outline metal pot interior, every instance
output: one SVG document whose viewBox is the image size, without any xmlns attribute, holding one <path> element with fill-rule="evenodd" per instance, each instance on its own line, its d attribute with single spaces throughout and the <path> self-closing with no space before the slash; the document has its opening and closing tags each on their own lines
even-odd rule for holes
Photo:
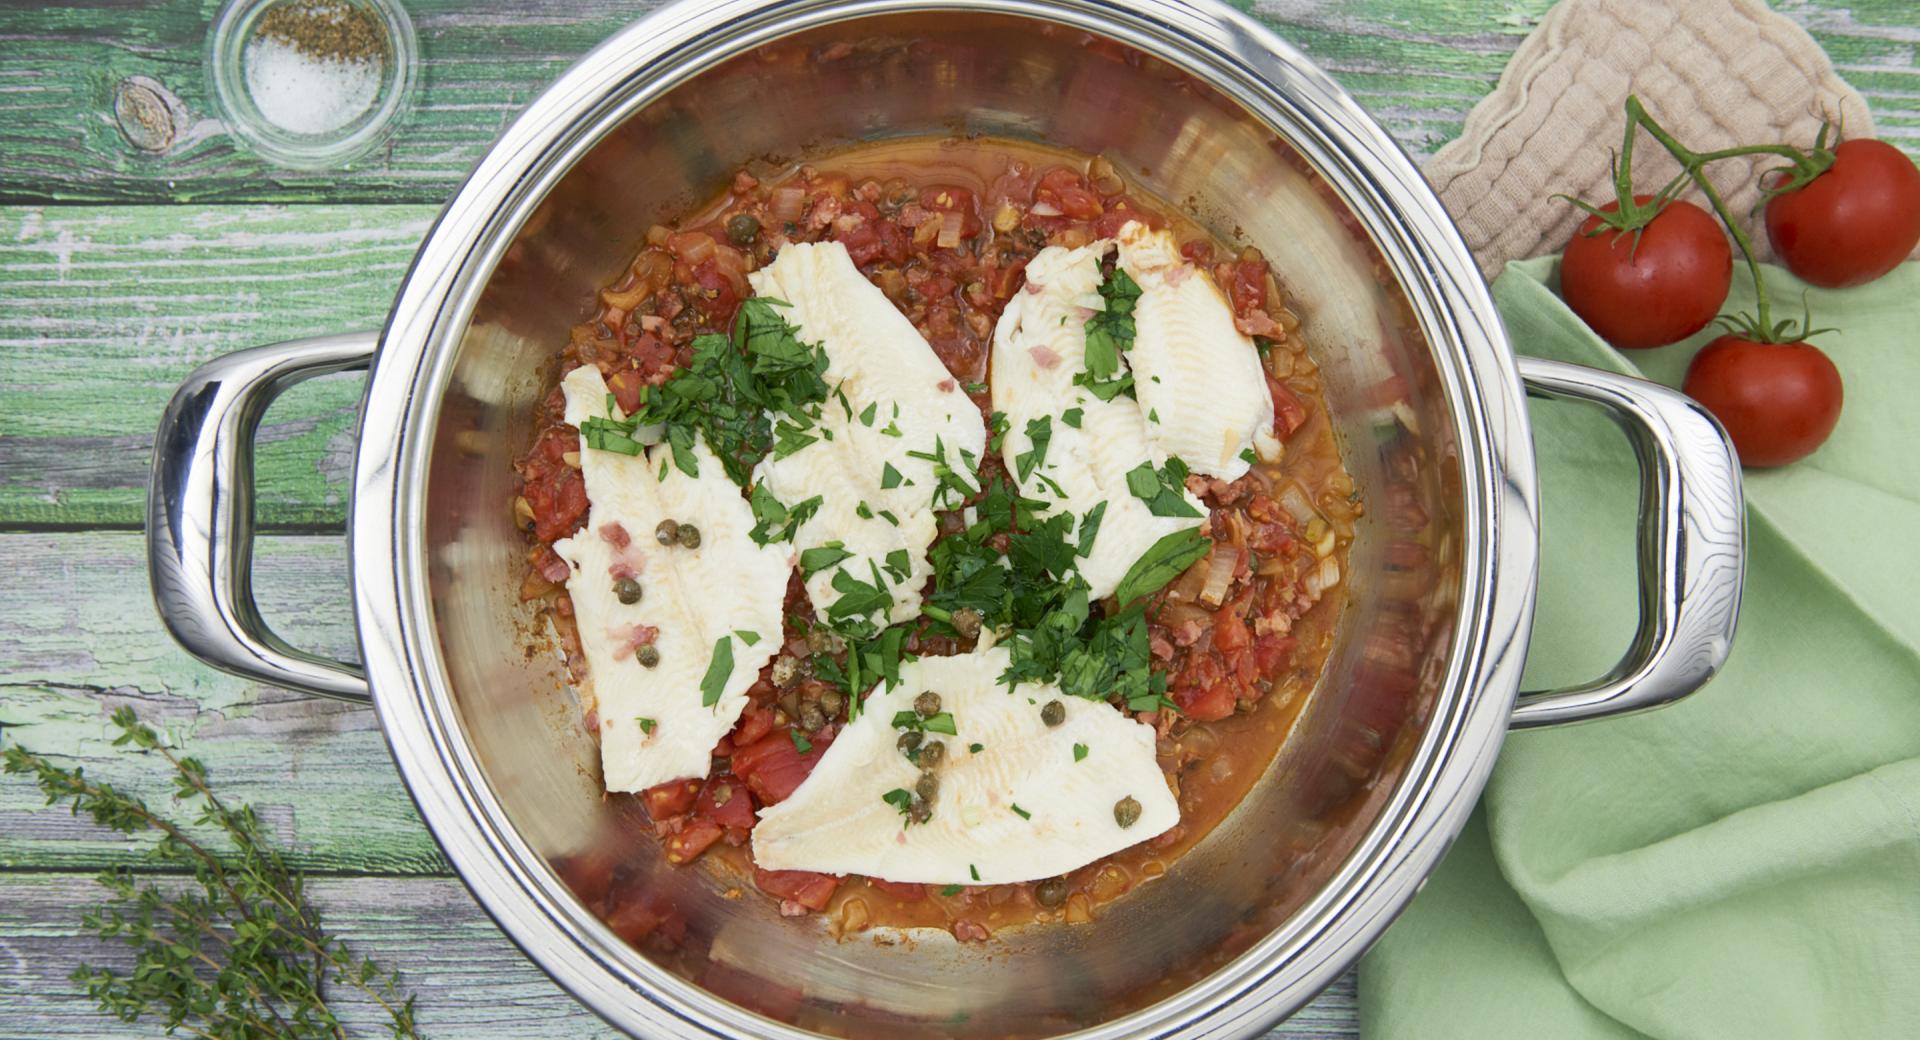
<svg viewBox="0 0 1920 1040">
<path fill-rule="evenodd" d="M 636 954 L 743 1008 L 794 1026 L 840 1036 L 1045 1036 L 1108 1022 L 1206 976 L 1288 921 L 1342 867 L 1416 757 L 1452 647 L 1464 545 L 1456 425 L 1433 354 L 1373 243 L 1308 157 L 1327 145 L 1295 148 L 1227 97 L 1127 45 L 1031 19 L 946 12 L 862 17 L 813 28 L 703 69 L 614 128 L 584 155 L 525 223 L 486 283 L 460 346 L 432 439 L 426 522 L 432 607 L 458 718 L 509 825 L 550 863 L 614 848 L 632 865 L 612 882 L 644 891 L 665 920 Z M 595 750 L 534 615 L 517 601 L 526 548 L 512 521 L 513 457 L 527 447 L 534 405 L 553 379 L 553 357 L 602 284 L 626 263 L 649 227 L 712 195 L 741 162 L 767 154 L 801 158 L 878 137 L 950 134 L 1023 137 L 1106 157 L 1231 240 L 1256 246 L 1274 260 L 1322 369 L 1346 459 L 1369 507 L 1352 549 L 1349 600 L 1321 683 L 1271 769 L 1227 821 L 1170 869 L 1082 926 L 1034 928 L 963 946 L 945 935 L 830 937 L 819 918 L 782 919 L 771 900 L 727 897 L 724 878 L 666 865 L 634 800 L 602 794 Z M 571 898 L 550 877 L 545 898 Z"/>
</svg>

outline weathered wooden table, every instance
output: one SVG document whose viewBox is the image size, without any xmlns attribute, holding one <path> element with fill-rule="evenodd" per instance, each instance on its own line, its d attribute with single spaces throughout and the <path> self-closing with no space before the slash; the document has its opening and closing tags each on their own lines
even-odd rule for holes
<svg viewBox="0 0 1920 1040">
<path fill-rule="evenodd" d="M 238 681 L 195 664 L 169 642 L 150 607 L 140 531 L 151 440 L 161 405 L 188 370 L 214 355 L 274 340 L 377 326 L 434 211 L 511 117 L 571 60 L 652 5 L 649 0 L 408 0 L 425 56 L 425 87 L 417 107 L 385 152 L 349 171 L 308 176 L 275 169 L 238 150 L 211 113 L 201 51 L 216 1 L 137 5 L 98 0 L 48 7 L 13 0 L 0 9 L 0 488 L 0 570 L 9 584 L 0 612 L 0 719 L 10 740 L 79 760 L 96 776 L 159 795 L 153 766 L 108 748 L 106 715 L 122 703 L 184 733 L 224 787 L 256 805 L 317 879 L 317 899 L 352 942 L 403 972 L 420 997 L 422 1026 L 439 1037 L 608 1037 L 611 1032 L 520 957 L 453 878 L 396 777 L 372 712 Z M 1252 8 L 1339 78 L 1418 156 L 1449 138 L 1551 0 L 1258 0 Z M 78 935 L 79 909 L 96 898 L 91 874 L 130 858 L 124 843 L 63 813 L 43 812 L 27 784 L 0 781 L 0 1038 L 133 1037 L 158 1031 L 104 1020 L 65 978 L 81 958 L 113 963 L 115 951 Z M 258 580 L 264 613 L 295 644 L 348 655 L 353 645 L 342 538 L 359 376 L 303 384 L 273 408 L 261 433 Z M 1846 76 L 1869 97 L 1884 134 L 1920 151 L 1920 7 L 1911 0 L 1777 0 L 1827 47 Z M 116 121 L 115 104 L 139 76 L 177 95 L 189 115 L 163 152 L 136 149 Z M 1357 1034 L 1351 975 L 1279 1030 L 1277 1035 L 1327 1037 Z"/>
</svg>

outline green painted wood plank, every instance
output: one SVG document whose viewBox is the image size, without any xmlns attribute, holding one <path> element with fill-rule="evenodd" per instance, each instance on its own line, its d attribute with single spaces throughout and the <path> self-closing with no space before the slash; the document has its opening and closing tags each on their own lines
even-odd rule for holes
<svg viewBox="0 0 1920 1040">
<path fill-rule="evenodd" d="M 613 1040 L 618 1034 L 574 1001 L 518 951 L 476 905 L 462 884 L 451 878 L 325 878 L 311 882 L 310 894 L 332 928 L 357 950 L 402 973 L 404 985 L 418 997 L 418 1023 L 423 1035 L 453 1040 Z M 78 874 L 0 873 L 0 1040 L 125 1040 L 159 1035 L 154 1024 L 123 1024 L 103 1018 L 67 977 L 79 961 L 124 969 L 128 962 L 120 948 L 89 937 L 76 926 L 80 908 L 99 898 L 92 880 Z M 1353 974 L 1349 972 L 1269 1036 L 1314 1040 L 1358 1037 Z M 344 998 L 338 1006 L 352 1036 L 386 1036 L 378 1009 Z"/>
<path fill-rule="evenodd" d="M 9 607 L 0 614 L 0 715 L 7 739 L 44 753 L 67 756 L 102 778 L 163 800 L 166 777 L 152 762 L 111 747 L 108 717 L 117 706 L 132 705 L 154 725 L 177 730 L 225 789 L 255 804 L 307 867 L 328 870 L 442 874 L 447 868 L 399 780 L 371 710 L 267 688 L 205 668 L 174 645 L 155 615 L 146 582 L 142 537 L 136 532 L 0 533 L 0 573 L 9 574 Z M 267 619 L 294 644 L 342 657 L 354 653 L 344 539 L 323 537 L 264 537 L 256 559 L 256 590 Z M 31 786 L 11 776 L 0 780 L 0 869 L 90 869 L 126 861 L 132 851 L 123 840 L 64 813 L 41 811 L 41 801 Z"/>
<path fill-rule="evenodd" d="M 182 378 L 200 363 L 223 353 L 284 339 L 379 326 L 435 209 L 421 206 L 125 206 L 0 208 L 0 524 L 139 524 L 153 434 L 163 407 Z M 269 412 L 261 435 L 259 520 L 269 528 L 341 525 L 362 376 L 348 374 L 300 385 Z"/>
<path fill-rule="evenodd" d="M 418 105 L 386 149 L 344 171 L 304 173 L 274 168 L 237 149 L 211 107 L 201 68 L 201 47 L 216 4 L 209 0 L 148 6 L 93 0 L 79 5 L 13 6 L 0 13 L 0 90 L 9 96 L 9 118 L 0 125 L 0 201 L 441 201 L 504 126 L 544 85 L 589 48 L 656 5 L 656 0 L 598 0 L 530 5 L 509 0 L 415 0 L 407 5 L 419 27 L 425 81 Z M 1489 90 L 1512 50 L 1550 0 L 1239 0 L 1340 78 L 1416 154 L 1424 154 L 1456 133 L 1467 109 Z M 1884 116 L 1884 131 L 1909 148 L 1920 148 L 1920 72 L 1914 57 L 1920 12 L 1909 0 L 1779 0 L 1781 10 L 1809 27 Z M 131 146 L 115 125 L 111 105 L 117 86 L 131 76 L 147 76 L 176 93 L 190 114 L 175 146 L 152 156 Z"/>
</svg>

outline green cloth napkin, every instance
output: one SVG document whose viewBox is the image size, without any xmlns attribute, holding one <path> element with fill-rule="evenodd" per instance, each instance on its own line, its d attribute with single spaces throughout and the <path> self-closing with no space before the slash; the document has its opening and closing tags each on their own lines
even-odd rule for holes
<svg viewBox="0 0 1920 1040">
<path fill-rule="evenodd" d="M 1797 313 L 1804 292 L 1817 323 L 1841 328 L 1816 338 L 1844 374 L 1846 401 L 1837 432 L 1817 454 L 1785 470 L 1746 472 L 1749 550 L 1742 618 L 1729 664 L 1713 683 L 1676 706 L 1634 717 L 1509 736 L 1479 811 L 1422 894 L 1361 964 L 1362 1033 L 1369 1039 L 1875 1038 L 1920 1036 L 1920 566 L 1920 267 L 1911 263 L 1874 284 L 1845 291 L 1810 290 L 1780 269 L 1766 270 L 1779 309 Z M 1603 672 L 1625 647 L 1633 625 L 1635 470 L 1624 438 L 1596 413 L 1575 404 L 1532 403 L 1542 483 L 1544 566 L 1526 685 L 1567 684 Z M 1516 350 L 1679 384 L 1689 359 L 1713 332 L 1664 349 L 1620 354 L 1603 345 L 1555 296 L 1555 259 L 1512 263 L 1493 287 Z M 1728 310 L 1750 308 L 1753 294 L 1738 268 Z"/>
</svg>

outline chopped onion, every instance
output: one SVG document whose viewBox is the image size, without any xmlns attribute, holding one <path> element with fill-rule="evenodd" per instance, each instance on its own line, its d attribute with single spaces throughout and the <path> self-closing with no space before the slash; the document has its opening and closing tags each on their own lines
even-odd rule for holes
<svg viewBox="0 0 1920 1040">
<path fill-rule="evenodd" d="M 715 256 L 716 244 L 712 237 L 701 232 L 675 234 L 669 243 L 669 247 L 690 265 L 698 265 Z"/>
<path fill-rule="evenodd" d="M 1290 483 L 1279 493 L 1279 501 L 1295 521 L 1303 525 L 1318 517 L 1318 513 L 1305 491 L 1296 483 Z"/>
<path fill-rule="evenodd" d="M 1217 547 L 1210 557 L 1205 583 L 1199 595 L 1200 600 L 1216 607 L 1223 602 L 1241 558 L 1240 550 L 1236 548 Z"/>
<path fill-rule="evenodd" d="M 1302 582 L 1309 596 L 1317 599 L 1322 593 L 1338 584 L 1341 576 L 1337 558 L 1330 555 L 1321 560 L 1316 570 L 1305 577 Z"/>
<path fill-rule="evenodd" d="M 1043 200 L 1034 202 L 1030 209 L 1031 215 L 1042 217 L 1051 217 L 1063 215 L 1062 211 L 1050 203 Z"/>
<path fill-rule="evenodd" d="M 770 196 L 769 209 L 770 215 L 776 220 L 784 222 L 797 221 L 804 212 L 805 188 L 795 185 L 786 185 L 775 189 Z"/>
<path fill-rule="evenodd" d="M 964 223 L 964 215 L 957 212 L 947 212 L 942 215 L 940 227 L 937 238 L 937 245 L 942 248 L 955 248 L 961 243 L 961 233 Z"/>
</svg>

